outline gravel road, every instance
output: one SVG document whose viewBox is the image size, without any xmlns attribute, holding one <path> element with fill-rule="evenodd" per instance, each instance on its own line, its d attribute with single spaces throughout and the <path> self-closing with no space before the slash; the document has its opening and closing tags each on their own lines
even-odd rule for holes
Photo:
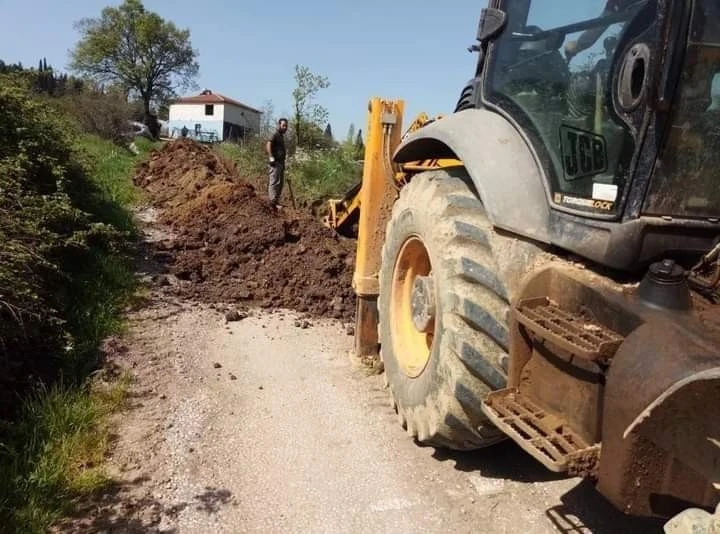
<svg viewBox="0 0 720 534">
<path fill-rule="evenodd" d="M 114 361 L 134 372 L 129 408 L 117 417 L 117 440 L 109 463 L 113 474 L 120 482 L 114 490 L 86 506 L 81 517 L 68 522 L 61 530 L 69 532 L 278 533 L 403 533 L 407 532 L 502 533 L 577 533 L 660 532 L 660 524 L 627 522 L 587 485 L 577 480 L 556 478 L 510 442 L 472 453 L 448 453 L 415 444 L 401 429 L 389 405 L 382 378 L 351 358 L 352 339 L 339 322 L 304 323 L 295 313 L 250 311 L 249 317 L 227 323 L 224 311 L 154 294 L 149 306 L 131 314 L 131 334 L 107 345 Z"/>
</svg>

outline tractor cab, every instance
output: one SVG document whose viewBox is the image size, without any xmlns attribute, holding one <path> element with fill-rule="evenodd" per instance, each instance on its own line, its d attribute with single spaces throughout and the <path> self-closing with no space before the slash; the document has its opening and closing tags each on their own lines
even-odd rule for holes
<svg viewBox="0 0 720 534">
<path fill-rule="evenodd" d="M 567 0 L 499 0 L 484 10 L 478 34 L 480 58 L 471 107 L 461 100 L 458 106 L 483 108 L 498 112 L 517 127 L 533 150 L 544 177 L 547 199 L 551 209 L 550 231 L 553 243 L 610 267 L 634 271 L 667 254 L 699 254 L 711 248 L 720 228 L 720 86 L 720 9 L 716 1 L 602 0 L 579 2 Z"/>
</svg>

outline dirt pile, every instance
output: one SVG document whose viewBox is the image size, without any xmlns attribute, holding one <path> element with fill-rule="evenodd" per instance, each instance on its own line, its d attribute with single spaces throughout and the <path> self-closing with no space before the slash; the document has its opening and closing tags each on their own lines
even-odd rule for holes
<svg viewBox="0 0 720 534">
<path fill-rule="evenodd" d="M 317 316 L 332 317 L 349 321 L 354 313 L 354 294 L 351 287 L 354 257 L 354 243 L 339 236 L 308 215 L 286 208 L 278 215 L 266 199 L 239 176 L 236 168 L 206 146 L 184 139 L 169 143 L 153 154 L 140 168 L 134 182 L 148 192 L 151 202 L 161 210 L 160 222 L 169 226 L 178 238 L 160 244 L 172 272 L 179 279 L 193 282 L 187 285 L 192 296 L 205 301 L 254 302 L 266 307 L 291 308 Z"/>
</svg>

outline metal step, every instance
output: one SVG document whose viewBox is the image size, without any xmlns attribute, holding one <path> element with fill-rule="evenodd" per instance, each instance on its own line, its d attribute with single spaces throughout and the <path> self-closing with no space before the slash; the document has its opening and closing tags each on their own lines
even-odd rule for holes
<svg viewBox="0 0 720 534">
<path fill-rule="evenodd" d="M 515 309 L 517 320 L 536 336 L 553 344 L 559 348 L 576 356 L 601 363 L 607 363 L 612 358 L 623 341 L 624 337 L 592 319 L 579 314 L 572 313 L 562 309 L 547 297 L 540 297 L 521 300 Z"/>
<path fill-rule="evenodd" d="M 482 409 L 493 424 L 519 444 L 523 449 L 552 471 L 582 476 L 593 476 L 596 472 L 599 459 L 600 444 L 588 444 L 561 419 L 545 411 L 526 398 L 514 387 L 491 392 L 483 402 Z"/>
</svg>

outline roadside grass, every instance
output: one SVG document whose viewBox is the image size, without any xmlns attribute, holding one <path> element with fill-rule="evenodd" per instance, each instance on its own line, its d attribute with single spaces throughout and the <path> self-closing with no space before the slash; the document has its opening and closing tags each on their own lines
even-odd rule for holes
<svg viewBox="0 0 720 534">
<path fill-rule="evenodd" d="M 69 263 L 66 268 L 71 275 L 71 282 L 67 287 L 67 318 L 69 329 L 77 343 L 73 348 L 72 357 L 66 359 L 65 372 L 68 376 L 84 377 L 97 366 L 97 349 L 104 338 L 111 334 L 120 333 L 123 327 L 122 311 L 137 288 L 132 262 L 133 246 L 138 237 L 131 208 L 143 199 L 140 189 L 135 187 L 132 181 L 134 168 L 157 144 L 145 140 L 135 141 L 140 151 L 138 156 L 118 146 L 94 136 L 83 136 L 79 141 L 84 166 L 87 170 L 87 183 L 81 184 L 82 190 L 76 193 L 76 204 L 85 211 L 94 215 L 98 222 L 112 227 L 119 232 L 118 239 L 109 247 L 104 243 L 99 243 L 85 255 L 82 263 Z"/>
<path fill-rule="evenodd" d="M 327 200 L 331 198 L 340 198 L 362 179 L 362 166 L 355 162 L 352 156 L 352 152 L 343 147 L 338 148 L 309 151 L 296 158 L 288 168 L 288 176 L 296 190 L 296 195 L 300 201 L 309 204 Z"/>
<path fill-rule="evenodd" d="M 3 522 L 8 532 L 45 532 L 48 526 L 72 511 L 73 501 L 80 497 L 94 494 L 109 486 L 110 480 L 103 471 L 103 462 L 109 446 L 108 416 L 122 406 L 130 378 L 125 375 L 104 388 L 91 386 L 89 382 L 82 386 L 57 384 L 48 389 L 40 389 L 23 403 L 19 419 L 7 431 L 7 443 L 3 444 L 5 460 L 0 466 L 4 498 L 0 505 L 8 515 Z"/>
<path fill-rule="evenodd" d="M 137 289 L 132 260 L 137 234 L 130 208 L 142 198 L 132 182 L 134 166 L 156 145 L 140 141 L 138 155 L 97 137 L 81 136 L 77 142 L 77 158 L 83 170 L 82 176 L 68 193 L 74 205 L 89 215 L 98 236 L 90 229 L 86 247 L 62 261 L 66 280 L 61 299 L 65 305 L 63 316 L 71 339 L 65 353 L 51 356 L 59 361 L 62 380 L 49 386 L 39 385 L 23 402 L 17 418 L 0 424 L 0 531 L 17 532 L 45 532 L 50 525 L 73 511 L 73 502 L 80 497 L 100 491 L 110 483 L 103 469 L 103 461 L 110 443 L 108 416 L 122 405 L 130 379 L 127 375 L 111 378 L 102 375 L 99 346 L 106 337 L 124 331 L 122 311 L 133 298 Z"/>
<path fill-rule="evenodd" d="M 239 173 L 242 178 L 255 187 L 262 191 L 266 190 L 267 160 L 261 139 L 254 138 L 249 141 L 238 143 L 226 142 L 216 145 L 216 149 L 220 155 L 229 161 L 235 164 Z"/>
</svg>

